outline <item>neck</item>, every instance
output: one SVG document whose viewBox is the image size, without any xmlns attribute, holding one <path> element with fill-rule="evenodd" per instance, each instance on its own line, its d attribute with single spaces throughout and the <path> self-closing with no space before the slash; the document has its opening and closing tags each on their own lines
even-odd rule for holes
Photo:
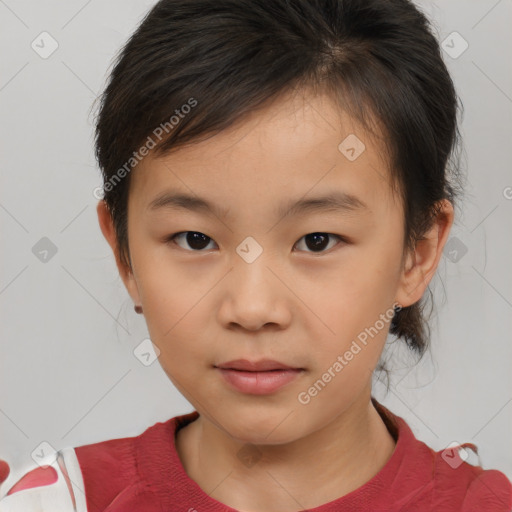
<svg viewBox="0 0 512 512">
<path fill-rule="evenodd" d="M 277 510 L 290 512 L 306 508 L 313 508 L 337 499 L 353 491 L 367 482 L 384 466 L 394 450 L 395 442 L 367 394 L 328 424 L 307 436 L 286 444 L 249 446 L 231 437 L 202 415 L 195 421 L 178 431 L 176 443 L 177 450 L 186 472 L 200 487 L 214 499 L 236 509 L 254 512 Z M 239 450 L 252 451 L 253 464 L 242 463 Z"/>
</svg>

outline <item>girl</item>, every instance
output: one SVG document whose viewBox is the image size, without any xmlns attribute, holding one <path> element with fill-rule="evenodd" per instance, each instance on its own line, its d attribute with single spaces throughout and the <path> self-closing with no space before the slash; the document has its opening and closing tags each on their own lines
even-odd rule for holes
<svg viewBox="0 0 512 512">
<path fill-rule="evenodd" d="M 453 221 L 458 169 L 449 165 L 458 141 L 457 96 L 426 17 L 408 0 L 161 0 L 149 13 L 120 54 L 102 99 L 96 130 L 96 150 L 104 181 L 104 195 L 97 208 L 101 230 L 113 251 L 120 274 L 138 313 L 143 313 L 162 368 L 196 410 L 155 424 L 139 435 L 61 450 L 6 491 L 0 503 L 0 511 L 126 512 L 143 511 L 397 511 L 511 511 L 511 484 L 502 473 L 464 463 L 458 446 L 437 453 L 415 437 L 406 423 L 372 398 L 372 378 L 389 333 L 421 355 L 429 344 L 421 300 L 438 266 Z M 2 464 L 0 475 L 8 475 L 8 465 Z"/>
</svg>

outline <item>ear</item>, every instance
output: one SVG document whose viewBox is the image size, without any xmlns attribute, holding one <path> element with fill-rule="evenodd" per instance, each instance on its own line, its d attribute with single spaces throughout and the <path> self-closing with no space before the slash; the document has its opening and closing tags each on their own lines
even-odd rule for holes
<svg viewBox="0 0 512 512">
<path fill-rule="evenodd" d="M 418 241 L 414 250 L 407 255 L 397 292 L 396 301 L 403 307 L 409 306 L 420 300 L 436 271 L 454 219 L 454 213 L 452 204 L 448 200 L 444 199 L 438 203 L 438 212 L 432 226 L 422 239 Z"/>
<path fill-rule="evenodd" d="M 135 304 L 141 304 L 139 293 L 136 281 L 131 267 L 125 265 L 120 258 L 117 238 L 114 227 L 113 221 L 105 201 L 100 199 L 97 206 L 97 211 L 100 228 L 105 238 L 113 251 L 120 276 L 123 281 L 126 288 L 134 303 Z"/>
</svg>

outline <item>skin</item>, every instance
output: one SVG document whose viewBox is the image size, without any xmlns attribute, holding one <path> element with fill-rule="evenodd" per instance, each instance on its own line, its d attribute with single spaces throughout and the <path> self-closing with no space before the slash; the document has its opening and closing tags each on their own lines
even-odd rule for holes
<svg viewBox="0 0 512 512">
<path fill-rule="evenodd" d="M 229 506 L 246 512 L 293 511 L 316 507 L 347 494 L 370 480 L 386 464 L 396 444 L 371 402 L 371 377 L 388 335 L 389 321 L 308 404 L 299 403 L 298 396 L 320 378 L 366 327 L 372 326 L 395 302 L 405 307 L 420 300 L 437 267 L 453 221 L 453 206 L 445 200 L 431 229 L 404 259 L 403 207 L 391 190 L 383 140 L 369 136 L 326 95 L 305 93 L 287 94 L 228 129 L 196 145 L 189 145 L 157 159 L 151 153 L 132 171 L 128 210 L 128 228 L 132 269 L 121 265 L 112 221 L 102 200 L 97 209 L 100 226 L 116 257 L 120 275 L 134 303 L 142 305 L 151 339 L 160 351 L 159 363 L 175 385 L 201 415 L 177 434 L 177 450 L 186 472 L 211 497 Z M 239 358 L 258 360 L 267 357 L 304 370 L 297 379 L 270 395 L 248 395 L 230 388 L 213 365 Z M 311 197 L 335 190 L 350 192 L 367 203 L 367 211 L 309 213 L 301 216 L 276 217 L 274 210 L 283 201 Z M 200 196 L 227 209 L 227 217 L 176 209 L 148 212 L 147 206 L 156 195 L 169 189 Z M 352 132 L 367 146 L 357 160 L 349 161 L 337 147 Z M 264 250 L 250 265 L 235 250 L 250 235 Z M 188 230 L 209 236 L 200 250 L 190 246 L 185 237 L 166 244 L 165 237 Z M 331 236 L 320 253 L 303 237 L 316 231 L 347 237 L 348 243 Z M 259 458 L 250 468 L 236 455 L 246 444 Z"/>
</svg>

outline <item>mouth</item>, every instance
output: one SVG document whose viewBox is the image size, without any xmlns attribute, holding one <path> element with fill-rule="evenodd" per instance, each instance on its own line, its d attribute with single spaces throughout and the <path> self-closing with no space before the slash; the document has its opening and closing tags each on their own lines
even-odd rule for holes
<svg viewBox="0 0 512 512">
<path fill-rule="evenodd" d="M 259 395 L 272 394 L 295 380 L 306 371 L 300 367 L 296 368 L 276 361 L 268 360 L 253 362 L 246 360 L 236 360 L 214 366 L 221 374 L 225 382 L 233 389 L 246 394 Z"/>
<path fill-rule="evenodd" d="M 268 359 L 264 359 L 259 361 L 251 361 L 244 359 L 239 359 L 215 365 L 216 368 L 230 370 L 235 370 L 247 372 L 260 372 L 277 371 L 300 370 L 304 370 L 304 368 L 287 365 L 278 361 Z"/>
</svg>

